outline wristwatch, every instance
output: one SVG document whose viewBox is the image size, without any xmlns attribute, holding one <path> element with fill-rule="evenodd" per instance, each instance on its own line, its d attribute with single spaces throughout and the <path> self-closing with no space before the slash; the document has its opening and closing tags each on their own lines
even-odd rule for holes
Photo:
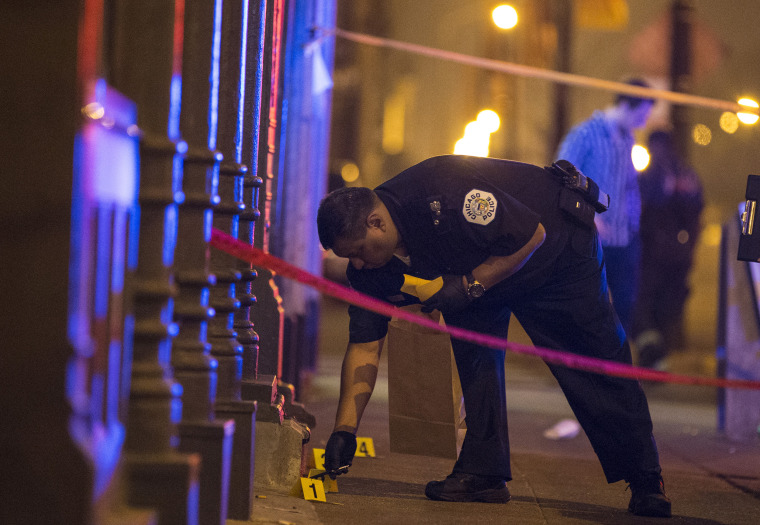
<svg viewBox="0 0 760 525">
<path fill-rule="evenodd" d="M 468 284 L 467 292 L 468 296 L 472 299 L 477 299 L 483 296 L 485 292 L 485 287 L 478 281 L 474 277 L 471 273 L 467 273 L 466 277 Z"/>
</svg>

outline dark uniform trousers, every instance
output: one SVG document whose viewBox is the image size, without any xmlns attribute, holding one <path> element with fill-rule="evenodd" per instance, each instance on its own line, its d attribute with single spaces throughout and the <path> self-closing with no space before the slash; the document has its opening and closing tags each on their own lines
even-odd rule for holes
<svg viewBox="0 0 760 525">
<path fill-rule="evenodd" d="M 497 286 L 465 312 L 446 316 L 447 324 L 506 338 L 510 313 L 514 313 L 535 345 L 628 364 L 632 362 L 630 349 L 624 332 L 609 300 L 602 249 L 595 230 L 570 223 L 573 230 L 547 282 L 533 289 L 500 295 Z M 599 459 L 608 482 L 631 479 L 641 472 L 660 472 L 658 453 L 652 433 L 652 424 L 647 401 L 638 381 L 592 373 L 549 364 L 574 413 L 589 439 Z M 452 343 L 465 401 L 467 433 L 454 471 L 481 475 L 500 476 L 509 481 L 511 477 L 504 367 L 505 352 L 454 339 Z"/>
</svg>

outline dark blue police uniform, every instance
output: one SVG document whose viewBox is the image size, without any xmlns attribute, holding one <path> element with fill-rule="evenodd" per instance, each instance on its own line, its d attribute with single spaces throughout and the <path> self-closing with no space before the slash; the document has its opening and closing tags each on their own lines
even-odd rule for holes
<svg viewBox="0 0 760 525">
<path fill-rule="evenodd" d="M 380 269 L 358 270 L 349 265 L 347 275 L 353 288 L 401 306 L 417 300 L 399 291 L 405 273 L 428 279 L 445 274 L 465 275 L 491 256 L 510 255 L 530 241 L 540 221 L 546 231 L 545 241 L 518 272 L 494 286 L 462 312 L 445 314 L 446 324 L 506 338 L 510 316 L 513 312 L 535 345 L 631 364 L 631 353 L 625 335 L 609 300 L 602 251 L 595 228 L 582 224 L 560 209 L 559 200 L 563 184 L 550 170 L 527 164 L 497 159 L 448 155 L 431 158 L 406 170 L 374 190 L 388 209 L 409 254 L 411 267 L 396 258 Z M 634 478 L 639 473 L 661 471 L 647 401 L 638 381 L 606 376 L 548 364 L 600 460 L 608 482 Z M 467 432 L 454 472 L 511 478 L 504 370 L 504 352 L 455 339 L 451 340 L 465 400 Z M 350 341 L 356 343 L 375 341 L 386 335 L 389 318 L 350 306 Z"/>
</svg>

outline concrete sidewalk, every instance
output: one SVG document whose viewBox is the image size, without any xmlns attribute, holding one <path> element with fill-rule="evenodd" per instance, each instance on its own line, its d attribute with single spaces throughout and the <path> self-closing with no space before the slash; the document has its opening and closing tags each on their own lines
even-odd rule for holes
<svg viewBox="0 0 760 525">
<path fill-rule="evenodd" d="M 624 482 L 609 485 L 583 432 L 573 439 L 555 441 L 543 437 L 543 432 L 561 419 L 572 416 L 566 400 L 543 363 L 531 357 L 507 354 L 507 394 L 514 480 L 508 483 L 513 500 L 505 505 L 436 502 L 425 499 L 424 488 L 427 481 L 443 478 L 451 472 L 453 460 L 389 453 L 386 363 L 382 364 L 376 390 L 364 416 L 359 435 L 374 438 L 377 458 L 356 458 L 349 474 L 339 477 L 339 492 L 327 494 L 327 503 L 309 503 L 293 497 L 271 494 L 254 502 L 254 523 L 384 524 L 403 523 L 457 524 L 464 523 L 571 524 L 684 523 L 700 525 L 760 523 L 760 444 L 733 444 L 716 431 L 715 392 L 709 388 L 654 384 L 646 386 L 660 451 L 666 490 L 673 502 L 673 519 L 639 518 L 626 512 L 630 494 Z M 339 370 L 344 343 L 341 339 L 343 317 L 326 312 L 331 351 L 322 352 L 318 371 L 307 393 L 306 408 L 318 418 L 310 446 L 323 449 L 331 431 L 338 397 Z M 678 372 L 689 372 L 695 358 L 681 357 Z"/>
</svg>

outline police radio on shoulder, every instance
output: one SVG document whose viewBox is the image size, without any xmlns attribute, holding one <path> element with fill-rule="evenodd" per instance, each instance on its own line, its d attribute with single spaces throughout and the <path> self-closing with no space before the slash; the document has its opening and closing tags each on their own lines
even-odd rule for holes
<svg viewBox="0 0 760 525">
<path fill-rule="evenodd" d="M 585 201 L 592 205 L 597 213 L 603 213 L 609 209 L 610 201 L 609 195 L 600 190 L 599 186 L 591 179 L 578 170 L 572 163 L 566 160 L 557 160 L 549 169 L 561 178 L 565 186 L 579 192 L 583 195 Z"/>
</svg>

